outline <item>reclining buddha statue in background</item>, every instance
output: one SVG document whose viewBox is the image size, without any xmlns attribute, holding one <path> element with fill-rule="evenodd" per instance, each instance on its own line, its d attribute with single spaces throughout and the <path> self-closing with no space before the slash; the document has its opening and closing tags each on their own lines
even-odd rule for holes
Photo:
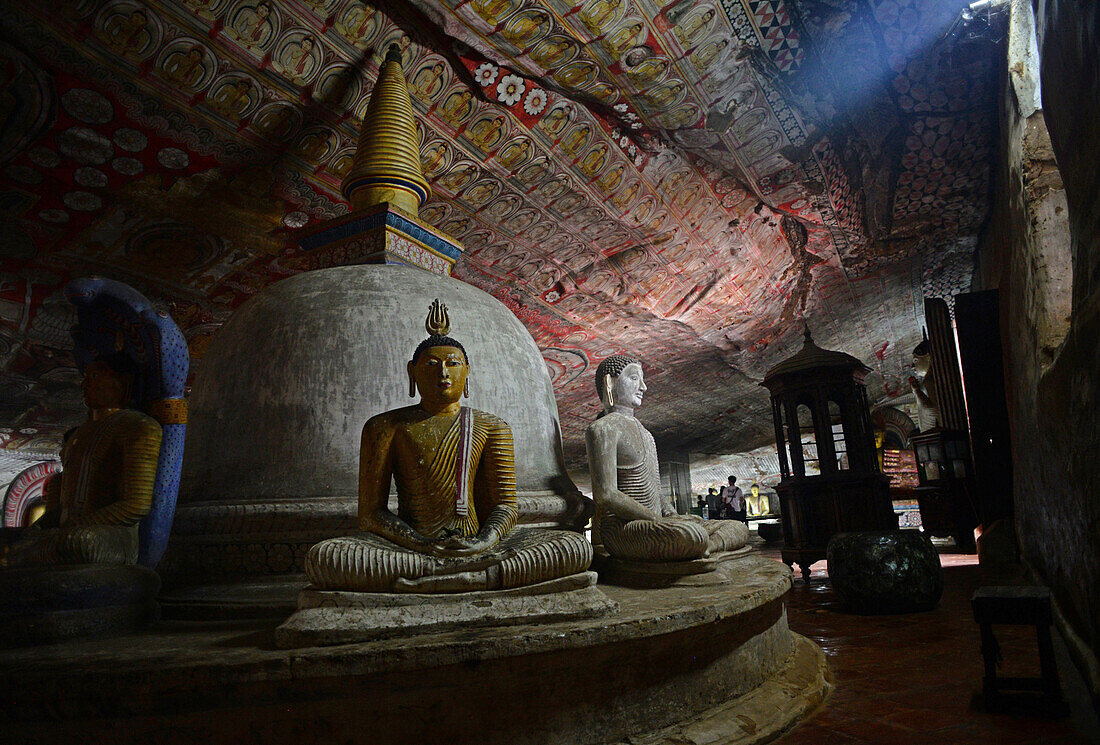
<svg viewBox="0 0 1100 745">
<path fill-rule="evenodd" d="M 462 345 L 448 335 L 450 326 L 447 309 L 435 301 L 425 324 L 430 336 L 419 344 L 407 366 L 412 398 L 420 391 L 420 403 L 373 416 L 364 427 L 361 442 L 358 519 L 362 533 L 323 541 L 311 548 L 306 559 L 306 572 L 316 590 L 437 593 L 509 589 L 543 582 L 587 571 L 592 557 L 591 545 L 578 533 L 556 530 L 515 529 L 517 520 L 513 442 L 510 426 L 494 415 L 459 404 L 467 385 L 469 361 Z M 396 514 L 388 508 L 391 477 L 396 484 L 398 506 Z"/>
<path fill-rule="evenodd" d="M 136 373 L 135 365 L 123 352 L 87 363 L 81 388 L 89 411 L 89 420 L 69 433 L 61 451 L 63 470 L 49 481 L 45 492 L 46 512 L 13 543 L 0 552 L 0 566 L 15 566 L 61 564 L 136 564 L 139 551 L 139 521 L 150 512 L 162 438 L 162 426 L 153 418 L 130 407 L 130 393 Z"/>
<path fill-rule="evenodd" d="M 746 524 L 732 520 L 706 520 L 677 514 L 668 496 L 661 493 L 656 446 L 651 434 L 633 415 L 647 389 L 640 361 L 624 355 L 613 355 L 600 362 L 596 374 L 596 386 L 604 411 L 586 430 L 586 444 L 596 510 L 593 526 L 593 542 L 601 546 L 611 558 L 639 562 L 686 562 L 743 547 L 749 538 Z"/>
</svg>

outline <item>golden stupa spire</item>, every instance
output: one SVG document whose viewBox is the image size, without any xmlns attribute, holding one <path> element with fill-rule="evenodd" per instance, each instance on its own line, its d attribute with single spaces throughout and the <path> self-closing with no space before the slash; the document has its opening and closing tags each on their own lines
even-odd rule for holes
<svg viewBox="0 0 1100 745">
<path fill-rule="evenodd" d="M 401 54 L 397 44 L 391 44 L 381 67 L 363 120 L 359 142 L 352 167 L 342 185 L 343 194 L 350 201 L 353 212 L 386 202 L 414 216 L 429 197 L 430 189 L 421 169 L 418 139 L 411 101 L 401 64 Z"/>
</svg>

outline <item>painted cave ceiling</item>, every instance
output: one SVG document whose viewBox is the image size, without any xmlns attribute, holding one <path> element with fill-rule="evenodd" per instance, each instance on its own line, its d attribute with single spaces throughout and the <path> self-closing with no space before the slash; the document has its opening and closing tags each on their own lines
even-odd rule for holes
<svg viewBox="0 0 1100 745">
<path fill-rule="evenodd" d="M 55 1 L 4 4 L 0 14 L 0 196 L 7 219 L 0 255 L 0 439 L 7 448 L 54 450 L 62 432 L 83 416 L 67 330 L 74 319 L 60 290 L 73 277 L 94 273 L 128 281 L 174 315 L 189 340 L 197 369 L 210 337 L 236 307 L 267 285 L 311 266 L 293 239 L 297 229 L 347 212 L 338 184 L 350 166 L 360 121 L 385 48 L 399 44 L 420 127 L 422 162 L 434 195 L 420 216 L 466 244 L 454 276 L 490 292 L 516 312 L 539 344 L 555 382 L 569 464 L 583 460 L 583 431 L 597 411 L 591 372 L 603 356 L 625 350 L 643 359 L 651 391 L 638 415 L 665 447 L 708 453 L 738 452 L 766 443 L 772 433 L 767 396 L 758 384 L 767 368 L 800 348 L 804 318 L 820 345 L 856 354 L 873 369 L 868 381 L 872 402 L 907 395 L 912 349 L 921 337 L 923 296 L 945 296 L 968 289 L 976 239 L 988 212 L 996 89 L 995 44 L 957 24 L 962 0 L 422 0 L 370 3 L 354 0 Z"/>
</svg>

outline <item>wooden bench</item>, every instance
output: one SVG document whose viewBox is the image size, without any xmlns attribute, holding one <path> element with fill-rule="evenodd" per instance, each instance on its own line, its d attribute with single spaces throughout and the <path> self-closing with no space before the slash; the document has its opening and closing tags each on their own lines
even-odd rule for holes
<svg viewBox="0 0 1100 745">
<path fill-rule="evenodd" d="M 1049 588 L 1032 586 L 986 586 L 978 589 L 971 598 L 975 621 L 980 625 L 981 646 L 985 669 L 981 696 L 983 708 L 992 711 L 1002 711 L 1028 704 L 1018 696 L 1006 695 L 1006 691 L 1036 691 L 1041 694 L 1037 702 L 1039 711 L 1051 716 L 1068 716 L 1068 707 L 1062 695 L 1051 636 L 1052 614 Z M 993 632 L 993 625 L 1027 625 L 1036 627 L 1040 667 L 1040 678 L 1023 678 L 997 677 L 997 666 L 1002 658 L 1000 648 Z"/>
</svg>

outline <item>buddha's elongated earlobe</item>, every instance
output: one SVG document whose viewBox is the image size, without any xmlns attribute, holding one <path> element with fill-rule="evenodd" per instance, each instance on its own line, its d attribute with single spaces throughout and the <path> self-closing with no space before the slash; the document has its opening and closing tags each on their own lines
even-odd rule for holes
<svg viewBox="0 0 1100 745">
<path fill-rule="evenodd" d="M 608 406 L 613 408 L 615 404 L 614 402 L 613 385 L 612 376 L 608 373 L 604 378 L 604 389 L 606 394 Z"/>
<path fill-rule="evenodd" d="M 411 398 L 415 398 L 417 393 L 416 388 L 416 382 L 410 371 L 409 376 L 409 395 Z"/>
<path fill-rule="evenodd" d="M 465 382 L 464 391 L 463 395 L 465 396 L 463 397 L 469 398 L 469 383 L 468 378 Z"/>
</svg>

